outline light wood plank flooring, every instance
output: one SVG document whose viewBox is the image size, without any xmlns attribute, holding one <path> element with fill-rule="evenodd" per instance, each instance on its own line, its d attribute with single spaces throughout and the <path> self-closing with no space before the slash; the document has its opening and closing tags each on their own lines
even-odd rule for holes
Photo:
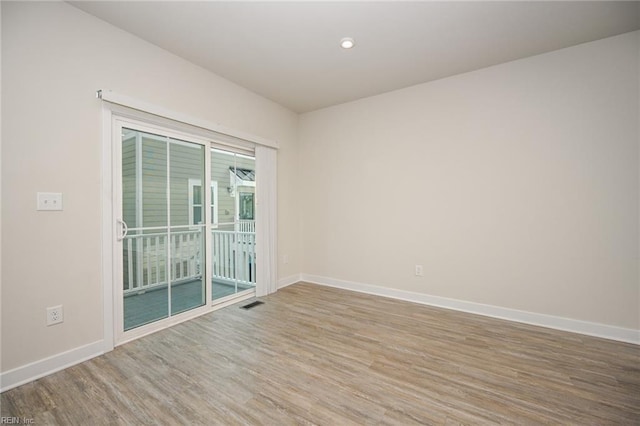
<svg viewBox="0 0 640 426">
<path fill-rule="evenodd" d="M 122 346 L 105 355 L 2 394 L 2 415 L 33 418 L 36 424 L 92 425 L 105 424 L 227 425 L 236 424 L 284 425 L 289 424 L 347 425 L 354 424 L 528 424 L 625 425 L 640 424 L 640 346 L 599 339 L 330 288 L 299 283 L 262 299 L 267 303 L 246 311 L 234 305 Z"/>
</svg>

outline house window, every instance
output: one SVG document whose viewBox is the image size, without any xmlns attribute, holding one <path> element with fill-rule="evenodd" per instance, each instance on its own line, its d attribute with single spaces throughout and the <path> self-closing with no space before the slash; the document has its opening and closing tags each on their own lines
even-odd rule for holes
<svg viewBox="0 0 640 426">
<path fill-rule="evenodd" d="M 246 192 L 239 192 L 239 220 L 254 220 L 254 193 Z"/>
<path fill-rule="evenodd" d="M 189 179 L 189 221 L 190 225 L 195 225 L 202 224 L 204 219 L 203 215 L 204 195 L 202 192 L 202 185 L 200 179 Z M 218 211 L 217 207 L 218 203 L 218 186 L 216 181 L 211 181 L 211 208 L 210 215 L 214 227 L 217 227 L 218 219 Z"/>
<path fill-rule="evenodd" d="M 230 181 L 234 190 L 234 192 L 230 196 L 235 197 L 235 188 L 237 188 L 236 208 L 238 213 L 238 220 L 244 220 L 251 221 L 255 220 L 254 211 L 255 211 L 254 190 L 256 186 L 255 179 L 255 170 L 248 168 L 242 168 L 234 166 L 230 166 Z"/>
</svg>

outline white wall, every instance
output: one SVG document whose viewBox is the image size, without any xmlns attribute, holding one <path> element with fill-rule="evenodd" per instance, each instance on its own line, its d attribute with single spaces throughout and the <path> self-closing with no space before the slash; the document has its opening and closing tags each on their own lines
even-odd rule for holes
<svg viewBox="0 0 640 426">
<path fill-rule="evenodd" d="M 2 3 L 2 150 L 2 372 L 102 339 L 101 246 L 101 104 L 94 96 L 97 89 L 110 89 L 160 106 L 242 131 L 279 141 L 279 251 L 290 255 L 289 265 L 280 265 L 280 277 L 298 273 L 298 228 L 297 201 L 297 115 L 280 106 L 86 14 L 65 3 Z M 64 193 L 64 212 L 35 212 L 36 191 L 58 191 Z M 45 307 L 64 304 L 65 323 L 52 327 L 45 327 Z"/>
<path fill-rule="evenodd" d="M 639 34 L 635 32 L 489 68 L 301 115 L 300 122 L 300 168 L 304 185 L 301 220 L 303 272 L 319 277 L 372 285 L 631 329 L 640 330 L 638 257 L 639 253 L 639 104 Z M 416 263 L 424 265 L 424 277 L 413 276 Z"/>
</svg>

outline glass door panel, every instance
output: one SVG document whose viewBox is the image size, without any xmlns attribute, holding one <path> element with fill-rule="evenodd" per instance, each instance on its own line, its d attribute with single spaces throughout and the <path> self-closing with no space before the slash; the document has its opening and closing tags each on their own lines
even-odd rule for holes
<svg viewBox="0 0 640 426">
<path fill-rule="evenodd" d="M 166 277 L 167 264 L 165 259 L 166 235 L 165 230 L 149 229 L 130 230 L 125 240 L 124 255 L 125 262 L 124 267 L 124 329 L 127 330 L 168 317 L 168 308 L 169 304 L 167 296 Z"/>
<path fill-rule="evenodd" d="M 220 299 L 255 288 L 255 208 L 254 197 L 256 185 L 255 176 L 255 158 L 228 151 L 211 149 L 212 213 L 212 263 L 213 267 L 212 290 L 212 300 Z"/>
<path fill-rule="evenodd" d="M 124 128 L 122 134 L 122 217 L 129 230 L 123 240 L 123 319 L 125 331 L 144 325 L 205 304 L 204 251 L 204 224 L 201 218 L 194 224 L 189 201 L 193 182 L 204 179 L 204 146 L 171 139 L 165 136 Z"/>
<path fill-rule="evenodd" d="M 171 141 L 169 145 L 170 159 L 170 213 L 171 223 L 169 235 L 170 240 L 171 266 L 171 314 L 174 315 L 201 306 L 205 304 L 204 247 L 204 237 L 205 226 L 203 206 L 202 187 L 204 180 L 204 146 L 180 141 Z"/>
</svg>

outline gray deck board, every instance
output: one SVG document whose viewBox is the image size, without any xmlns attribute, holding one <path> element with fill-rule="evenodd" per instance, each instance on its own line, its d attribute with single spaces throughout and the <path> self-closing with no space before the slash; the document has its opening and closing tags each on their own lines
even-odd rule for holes
<svg viewBox="0 0 640 426">
<path fill-rule="evenodd" d="M 128 330 L 161 319 L 168 317 L 168 303 L 167 288 L 163 287 L 143 293 L 129 296 L 124 298 L 124 328 Z M 173 315 L 204 305 L 205 301 L 203 297 L 202 287 L 203 283 L 199 280 L 195 280 L 172 286 L 171 302 Z M 214 300 L 231 295 L 236 293 L 236 287 L 230 284 L 213 280 L 213 290 Z M 251 287 L 239 285 L 238 292 L 245 290 Z"/>
</svg>

